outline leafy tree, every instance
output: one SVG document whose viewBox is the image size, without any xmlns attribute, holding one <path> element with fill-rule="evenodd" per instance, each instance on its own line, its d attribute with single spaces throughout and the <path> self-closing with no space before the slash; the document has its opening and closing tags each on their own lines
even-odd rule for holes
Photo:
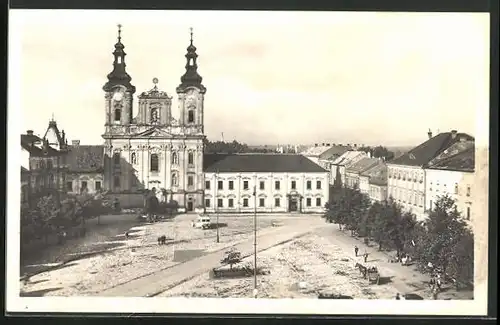
<svg viewBox="0 0 500 325">
<path fill-rule="evenodd" d="M 342 180 L 340 171 L 340 167 L 338 166 L 336 166 L 336 174 L 333 186 L 335 189 L 339 189 L 342 188 Z"/>
<path fill-rule="evenodd" d="M 430 213 L 428 218 L 425 223 L 426 235 L 423 236 L 419 252 L 422 264 L 431 263 L 443 271 L 443 273 L 471 280 L 471 276 L 473 267 L 473 237 L 470 231 L 460 215 L 453 199 L 446 195 L 438 198 L 434 208 Z M 462 268 L 467 271 L 460 271 Z"/>
</svg>

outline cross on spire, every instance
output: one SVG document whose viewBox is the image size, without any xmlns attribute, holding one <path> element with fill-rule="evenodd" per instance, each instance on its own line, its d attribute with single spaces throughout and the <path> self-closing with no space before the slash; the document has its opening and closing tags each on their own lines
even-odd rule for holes
<svg viewBox="0 0 500 325">
<path fill-rule="evenodd" d="M 194 28 L 190 27 L 190 42 L 192 45 L 193 41 L 193 29 Z"/>
<path fill-rule="evenodd" d="M 121 29 L 122 25 L 120 24 L 116 25 L 118 26 L 118 40 L 120 43 L 121 37 Z"/>
</svg>

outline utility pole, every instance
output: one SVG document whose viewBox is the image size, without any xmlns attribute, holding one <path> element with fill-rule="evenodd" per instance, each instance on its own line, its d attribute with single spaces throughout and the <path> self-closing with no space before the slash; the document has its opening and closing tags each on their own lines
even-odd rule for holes
<svg viewBox="0 0 500 325">
<path fill-rule="evenodd" d="M 256 187 L 254 184 L 254 189 L 253 193 L 254 199 L 254 298 L 258 297 L 257 296 L 257 215 L 256 194 Z"/>
<path fill-rule="evenodd" d="M 216 173 L 215 182 L 217 184 L 213 184 L 216 186 L 216 194 L 215 196 L 216 202 L 214 202 L 215 206 L 216 214 L 216 221 L 217 225 L 216 230 L 216 242 L 218 243 L 220 242 L 219 229 L 219 222 L 218 203 L 218 199 L 217 195 L 218 185 L 218 176 L 219 172 L 217 169 Z"/>
</svg>

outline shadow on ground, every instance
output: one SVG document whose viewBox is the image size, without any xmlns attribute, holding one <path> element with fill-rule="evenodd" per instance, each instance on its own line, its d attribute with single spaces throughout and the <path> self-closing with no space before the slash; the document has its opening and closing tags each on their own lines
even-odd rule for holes
<svg viewBox="0 0 500 325">
<path fill-rule="evenodd" d="M 226 223 L 218 223 L 214 222 L 216 223 L 211 223 L 209 227 L 207 228 L 210 229 L 214 229 L 227 227 L 229 225 Z"/>
<path fill-rule="evenodd" d="M 58 265 L 54 266 L 34 265 L 28 265 L 24 266 L 24 267 L 29 275 L 30 276 L 48 271 L 49 270 L 57 270 L 77 265 L 77 263 L 65 263 Z"/>
<path fill-rule="evenodd" d="M 202 256 L 205 254 L 205 250 L 177 250 L 175 251 L 174 252 L 174 256 L 173 261 L 176 262 L 182 263 Z"/>
<path fill-rule="evenodd" d="M 382 285 L 387 284 L 392 282 L 392 278 L 394 278 L 394 276 L 390 276 L 382 277 L 382 275 L 379 279 L 379 285 Z"/>
<path fill-rule="evenodd" d="M 22 297 L 43 297 L 47 293 L 55 291 L 62 289 L 62 287 L 59 287 L 55 288 L 50 288 L 46 289 L 38 290 L 27 292 L 22 292 L 21 290 L 20 295 Z"/>
</svg>

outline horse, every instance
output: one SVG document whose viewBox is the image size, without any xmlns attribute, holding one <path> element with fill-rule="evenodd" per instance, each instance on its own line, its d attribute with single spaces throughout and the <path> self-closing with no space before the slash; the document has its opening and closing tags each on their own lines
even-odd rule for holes
<svg viewBox="0 0 500 325">
<path fill-rule="evenodd" d="M 363 264 L 357 263 L 356 262 L 355 267 L 360 271 L 360 275 L 361 273 L 365 279 L 366 278 L 368 269 L 366 268 L 368 267 L 361 265 Z"/>
<path fill-rule="evenodd" d="M 157 240 L 159 245 L 165 245 L 166 243 L 167 238 L 165 237 L 167 236 L 163 235 L 159 237 L 158 238 Z"/>
</svg>

